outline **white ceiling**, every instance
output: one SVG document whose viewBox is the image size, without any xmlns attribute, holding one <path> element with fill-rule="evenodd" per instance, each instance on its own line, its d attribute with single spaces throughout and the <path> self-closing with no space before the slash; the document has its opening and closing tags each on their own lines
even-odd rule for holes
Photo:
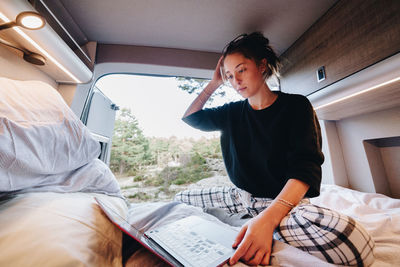
<svg viewBox="0 0 400 267">
<path fill-rule="evenodd" d="M 282 53 L 295 41 L 337 1 L 335 0 L 60 0 L 86 36 L 88 40 L 106 44 L 124 44 L 146 46 L 176 48 L 214 52 L 220 52 L 226 44 L 236 36 L 242 33 L 258 30 L 263 32 L 269 39 L 278 54 Z"/>
</svg>

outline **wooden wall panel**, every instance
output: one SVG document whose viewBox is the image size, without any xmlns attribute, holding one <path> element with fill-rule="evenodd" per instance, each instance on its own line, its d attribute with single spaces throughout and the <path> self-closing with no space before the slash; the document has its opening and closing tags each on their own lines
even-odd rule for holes
<svg viewBox="0 0 400 267">
<path fill-rule="evenodd" d="M 281 76 L 281 85 L 282 91 L 308 95 L 369 66 L 399 52 L 400 48 L 400 0 L 340 0 L 286 51 L 280 57 L 282 63 Z M 321 66 L 325 66 L 326 79 L 318 84 L 315 71 Z"/>
</svg>

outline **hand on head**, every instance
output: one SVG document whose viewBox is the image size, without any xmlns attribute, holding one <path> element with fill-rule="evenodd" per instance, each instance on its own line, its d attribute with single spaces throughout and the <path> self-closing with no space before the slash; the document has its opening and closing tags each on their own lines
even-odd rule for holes
<svg viewBox="0 0 400 267">
<path fill-rule="evenodd" d="M 212 81 L 216 83 L 218 86 L 223 84 L 223 82 L 224 82 L 222 77 L 221 70 L 223 58 L 223 56 L 221 56 L 218 61 L 216 68 L 215 68 L 213 76 Z"/>
</svg>

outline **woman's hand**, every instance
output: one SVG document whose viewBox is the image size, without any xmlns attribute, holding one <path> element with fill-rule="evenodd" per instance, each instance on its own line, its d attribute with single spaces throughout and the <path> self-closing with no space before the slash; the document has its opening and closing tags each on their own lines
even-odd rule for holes
<svg viewBox="0 0 400 267">
<path fill-rule="evenodd" d="M 202 109 L 210 97 L 219 87 L 219 86 L 223 84 L 223 78 L 222 80 L 220 69 L 222 62 L 223 57 L 221 56 L 218 62 L 215 70 L 212 79 L 203 90 L 196 98 L 191 104 L 184 114 L 183 117 L 184 118 Z"/>
<path fill-rule="evenodd" d="M 219 87 L 219 86 L 223 84 L 223 80 L 221 74 L 221 67 L 223 59 L 223 56 L 221 56 L 218 61 L 217 65 L 214 71 L 213 77 L 211 81 L 212 82 Z"/>
<path fill-rule="evenodd" d="M 277 223 L 272 220 L 274 214 L 267 214 L 269 213 L 266 209 L 265 211 L 247 222 L 241 229 L 232 247 L 236 247 L 239 246 L 234 254 L 229 261 L 230 266 L 234 264 L 240 259 L 249 265 L 267 265 L 269 264 L 272 248 L 273 234 L 274 230 L 277 226 Z"/>
<path fill-rule="evenodd" d="M 271 253 L 273 237 L 273 233 L 276 227 L 278 227 L 283 218 L 287 215 L 291 208 L 290 206 L 283 204 L 278 200 L 281 199 L 289 203 L 294 203 L 291 205 L 297 205 L 309 189 L 309 185 L 302 181 L 291 177 L 287 182 L 282 190 L 268 208 L 263 211 L 257 216 L 246 223 L 241 229 L 233 245 L 231 246 L 235 247 L 239 246 L 229 262 L 232 265 L 241 259 L 250 265 L 268 265 Z"/>
</svg>

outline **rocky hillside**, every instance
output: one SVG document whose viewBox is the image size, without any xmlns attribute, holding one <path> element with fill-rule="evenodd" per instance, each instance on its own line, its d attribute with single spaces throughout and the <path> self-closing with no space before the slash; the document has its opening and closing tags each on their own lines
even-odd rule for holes
<svg viewBox="0 0 400 267">
<path fill-rule="evenodd" d="M 172 200 L 175 194 L 180 191 L 188 189 L 200 188 L 204 188 L 216 186 L 231 186 L 232 184 L 226 174 L 226 171 L 223 163 L 221 159 L 207 159 L 207 164 L 210 170 L 211 175 L 212 176 L 190 184 L 182 184 L 180 185 L 172 184 L 167 187 L 163 186 L 148 186 L 145 180 L 139 181 L 134 181 L 134 177 L 121 177 L 117 178 L 124 196 L 132 202 L 168 201 Z"/>
</svg>

